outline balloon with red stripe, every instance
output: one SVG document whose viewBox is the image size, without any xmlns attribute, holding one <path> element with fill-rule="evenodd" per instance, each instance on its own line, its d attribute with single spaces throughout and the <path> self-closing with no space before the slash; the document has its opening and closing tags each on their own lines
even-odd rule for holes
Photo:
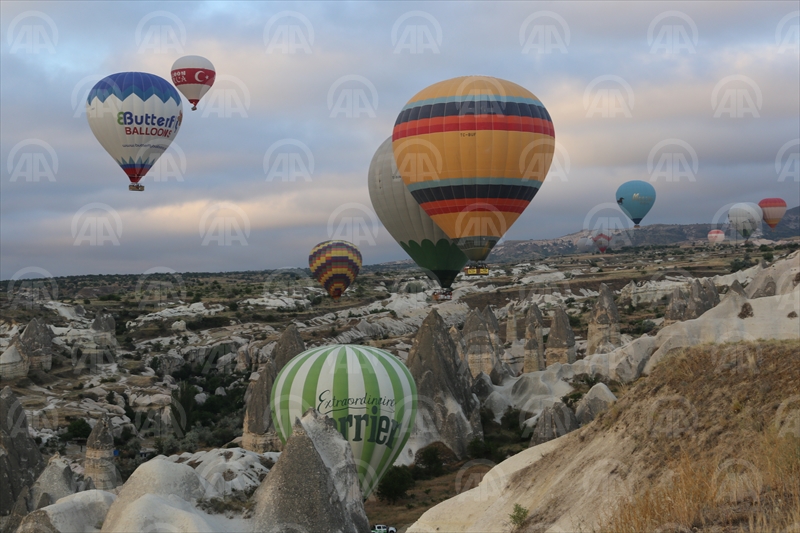
<svg viewBox="0 0 800 533">
<path fill-rule="evenodd" d="M 783 217 L 787 208 L 786 202 L 780 198 L 767 198 L 762 200 L 758 204 L 761 209 L 762 209 L 764 222 L 771 228 L 774 229 Z"/>
<path fill-rule="evenodd" d="M 714 229 L 709 232 L 707 236 L 708 240 L 711 244 L 719 244 L 725 241 L 725 235 L 723 231 L 718 229 Z"/>
<path fill-rule="evenodd" d="M 410 100 L 399 114 L 393 130 L 393 149 L 399 173 L 413 197 L 449 238 L 455 240 L 467 257 L 475 262 L 484 260 L 498 241 L 524 211 L 538 191 L 551 165 L 555 143 L 553 123 L 542 102 L 528 90 L 512 82 L 492 77 L 466 76 L 439 82 L 421 91 Z"/>
<path fill-rule="evenodd" d="M 339 299 L 356 278 L 362 264 L 362 255 L 355 245 L 346 241 L 335 240 L 322 242 L 314 247 L 309 256 L 309 267 L 314 278 L 321 283 L 330 296 L 335 300 Z"/>
<path fill-rule="evenodd" d="M 612 238 L 607 231 L 602 230 L 598 229 L 593 232 L 591 238 L 595 246 L 600 253 L 605 253 L 609 246 L 612 240 Z"/>
<path fill-rule="evenodd" d="M 181 57 L 174 62 L 171 71 L 171 75 L 173 83 L 188 100 L 193 105 L 192 110 L 196 110 L 199 101 L 210 89 L 214 83 L 216 74 L 213 64 L 207 59 L 200 56 L 191 55 Z"/>
</svg>

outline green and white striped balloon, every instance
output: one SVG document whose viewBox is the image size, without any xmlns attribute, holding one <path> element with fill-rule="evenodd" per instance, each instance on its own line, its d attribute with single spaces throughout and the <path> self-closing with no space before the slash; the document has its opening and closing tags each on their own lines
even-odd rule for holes
<svg viewBox="0 0 800 533">
<path fill-rule="evenodd" d="M 417 407 L 417 391 L 413 378 L 405 365 L 390 353 L 376 348 L 354 345 L 335 345 L 310 349 L 298 355 L 286 364 L 275 379 L 270 402 L 273 420 L 279 436 L 284 443 L 291 434 L 294 421 L 311 407 L 332 419 L 343 436 L 350 443 L 358 469 L 358 473 L 364 498 L 372 492 L 385 472 L 391 467 L 408 440 L 415 420 Z"/>
</svg>

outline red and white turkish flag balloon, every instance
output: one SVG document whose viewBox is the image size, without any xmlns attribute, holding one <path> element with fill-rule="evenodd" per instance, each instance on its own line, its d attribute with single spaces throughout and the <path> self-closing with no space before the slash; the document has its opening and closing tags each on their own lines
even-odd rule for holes
<svg viewBox="0 0 800 533">
<path fill-rule="evenodd" d="M 196 110 L 198 101 L 206 94 L 213 84 L 216 76 L 215 70 L 213 64 L 207 59 L 203 57 L 190 55 L 182 57 L 176 60 L 172 67 L 171 72 L 172 82 L 177 88 L 189 101 L 193 105 L 192 110 Z"/>
</svg>

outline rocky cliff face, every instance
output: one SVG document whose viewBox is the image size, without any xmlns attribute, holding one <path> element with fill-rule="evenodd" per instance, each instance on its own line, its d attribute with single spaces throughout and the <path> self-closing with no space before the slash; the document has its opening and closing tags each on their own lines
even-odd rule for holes
<svg viewBox="0 0 800 533">
<path fill-rule="evenodd" d="M 0 394 L 0 444 L 2 451 L 0 455 L 0 486 L 2 486 L 3 496 L 0 500 L 0 515 L 8 515 L 22 491 L 32 486 L 45 467 L 45 463 L 36 443 L 29 435 L 27 417 L 21 405 L 9 387 L 5 387 Z"/>
<path fill-rule="evenodd" d="M 278 341 L 272 353 L 272 357 L 275 363 L 276 374 L 293 358 L 305 350 L 305 345 L 295 325 L 291 323 L 284 331 Z"/>
<path fill-rule="evenodd" d="M 112 430 L 107 414 L 97 421 L 87 441 L 85 461 L 85 477 L 92 479 L 95 487 L 101 490 L 112 490 L 122 482 L 117 474 L 117 470 L 114 464 L 114 444 Z"/>
<path fill-rule="evenodd" d="M 574 333 L 569 323 L 569 319 L 563 307 L 557 306 L 554 311 L 550 330 L 548 337 L 545 356 L 547 367 L 557 362 L 560 363 L 574 363 L 576 359 L 576 353 Z"/>
<path fill-rule="evenodd" d="M 621 345 L 619 315 L 613 294 L 606 284 L 601 283 L 598 297 L 592 309 L 588 329 L 587 355 L 610 352 Z"/>
<path fill-rule="evenodd" d="M 246 396 L 246 406 L 242 439 L 242 448 L 259 453 L 282 450 L 282 445 L 272 421 L 269 402 L 274 381 L 277 375 L 274 363 L 270 360 L 259 370 L 259 379 L 249 384 Z"/>
<path fill-rule="evenodd" d="M 462 331 L 464 347 L 464 355 L 469 369 L 473 377 L 481 373 L 490 374 L 498 357 L 492 335 L 482 313 L 474 308 L 467 316 Z"/>
<path fill-rule="evenodd" d="M 37 370 L 50 371 L 52 364 L 52 344 L 53 334 L 49 327 L 41 319 L 33 318 L 20 336 L 19 340 L 20 346 L 29 360 L 30 364 L 30 370 Z"/>
<path fill-rule="evenodd" d="M 480 418 L 480 403 L 472 394 L 472 377 L 466 365 L 459 357 L 457 349 L 450 335 L 446 323 L 434 308 L 423 322 L 416 336 L 407 361 L 407 365 L 416 383 L 419 398 L 416 422 L 405 455 L 401 460 L 407 460 L 420 449 L 434 442 L 441 442 L 460 458 L 466 455 L 468 443 L 475 438 L 482 438 L 483 434 Z"/>
<path fill-rule="evenodd" d="M 546 369 L 545 358 L 545 348 L 543 338 L 543 332 L 544 322 L 541 312 L 536 304 L 532 304 L 527 310 L 525 318 L 525 336 L 524 357 L 523 372 L 527 373 Z"/>
</svg>

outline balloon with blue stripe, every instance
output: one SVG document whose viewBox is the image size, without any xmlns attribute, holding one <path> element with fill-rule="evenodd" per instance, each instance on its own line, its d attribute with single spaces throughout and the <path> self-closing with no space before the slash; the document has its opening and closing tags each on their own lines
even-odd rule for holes
<svg viewBox="0 0 800 533">
<path fill-rule="evenodd" d="M 619 206 L 622 210 L 634 223 L 637 229 L 641 221 L 647 214 L 654 204 L 656 197 L 656 192 L 654 188 L 650 183 L 639 180 L 632 180 L 621 185 L 616 192 L 616 200 Z"/>
<path fill-rule="evenodd" d="M 179 131 L 182 121 L 182 103 L 179 93 L 167 80 L 152 74 L 141 72 L 121 72 L 104 77 L 89 92 L 86 104 L 87 120 L 92 131 L 102 146 L 124 171 L 131 183 L 128 189 L 140 191 L 145 189 L 139 183 L 173 141 Z"/>
</svg>

